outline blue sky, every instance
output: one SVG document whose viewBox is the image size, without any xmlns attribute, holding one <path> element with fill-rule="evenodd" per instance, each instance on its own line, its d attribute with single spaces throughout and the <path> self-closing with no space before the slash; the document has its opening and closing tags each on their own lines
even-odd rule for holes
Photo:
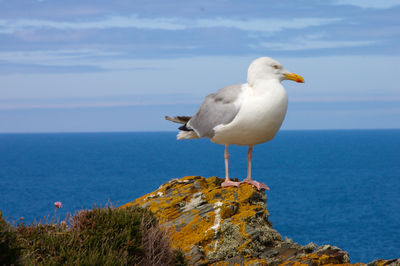
<svg viewBox="0 0 400 266">
<path fill-rule="evenodd" d="M 250 1 L 156 1 L 20 0 L 14 1 L 0 0 L 0 132 L 53 132 L 174 130 L 176 126 L 163 120 L 163 115 L 190 115 L 194 113 L 204 96 L 226 85 L 245 82 L 247 67 L 252 60 L 261 56 L 274 57 L 292 72 L 302 75 L 307 83 L 301 84 L 283 81 L 289 95 L 289 110 L 283 129 L 400 128 L 400 88 L 398 79 L 400 67 L 400 0 Z"/>
</svg>

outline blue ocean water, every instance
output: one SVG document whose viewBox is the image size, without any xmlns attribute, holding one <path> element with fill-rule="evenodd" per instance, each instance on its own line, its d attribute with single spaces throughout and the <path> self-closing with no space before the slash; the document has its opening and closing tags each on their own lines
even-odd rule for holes
<svg viewBox="0 0 400 266">
<path fill-rule="evenodd" d="M 400 258 L 400 130 L 338 130 L 334 131 L 281 131 L 273 141 L 255 147 L 253 161 L 253 177 L 268 184 L 272 190 L 267 193 L 267 204 L 274 227 L 282 234 L 301 244 L 311 243 L 336 245 L 348 251 L 353 262 L 368 262 L 377 258 Z M 16 221 L 22 216 L 27 224 L 54 214 L 54 201 L 61 201 L 64 207 L 56 212 L 62 218 L 67 214 L 96 205 L 103 206 L 110 202 L 121 205 L 158 188 L 162 183 L 188 175 L 224 177 L 223 147 L 204 140 L 176 141 L 174 132 L 144 132 L 140 133 L 87 133 L 65 134 L 0 134 L 0 209 L 9 221 Z M 246 174 L 246 147 L 231 146 L 230 174 L 242 180 Z"/>
</svg>

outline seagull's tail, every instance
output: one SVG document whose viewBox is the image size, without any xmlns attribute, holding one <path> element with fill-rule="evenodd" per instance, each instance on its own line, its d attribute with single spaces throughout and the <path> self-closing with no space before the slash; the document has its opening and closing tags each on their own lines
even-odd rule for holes
<svg viewBox="0 0 400 266">
<path fill-rule="evenodd" d="M 185 139 L 195 139 L 200 138 L 193 129 L 186 125 L 191 118 L 190 116 L 177 116 L 173 117 L 165 116 L 165 119 L 176 123 L 183 124 L 183 126 L 179 127 L 180 132 L 178 133 L 177 138 L 178 140 Z"/>
<path fill-rule="evenodd" d="M 188 139 L 196 139 L 201 138 L 193 131 L 180 131 L 177 135 L 177 140 Z"/>
<path fill-rule="evenodd" d="M 191 118 L 191 116 L 177 116 L 173 117 L 165 116 L 165 119 L 176 123 L 182 124 L 186 124 Z"/>
</svg>

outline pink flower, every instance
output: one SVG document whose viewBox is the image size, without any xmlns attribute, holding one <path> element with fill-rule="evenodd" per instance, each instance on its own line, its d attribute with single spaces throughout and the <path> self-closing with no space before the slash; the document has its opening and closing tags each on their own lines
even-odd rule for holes
<svg viewBox="0 0 400 266">
<path fill-rule="evenodd" d="M 56 202 L 54 202 L 55 207 L 58 209 L 58 208 L 62 208 L 62 203 L 58 201 Z"/>
</svg>

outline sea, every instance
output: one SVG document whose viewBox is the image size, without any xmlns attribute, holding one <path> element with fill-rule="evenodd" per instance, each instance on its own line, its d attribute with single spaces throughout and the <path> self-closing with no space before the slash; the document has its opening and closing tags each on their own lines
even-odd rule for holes
<svg viewBox="0 0 400 266">
<path fill-rule="evenodd" d="M 319 245 L 328 244 L 337 246 L 348 251 L 352 262 L 369 262 L 377 258 L 388 259 L 400 257 L 400 130 L 314 130 L 308 131 L 282 131 L 270 142 L 255 146 L 253 154 L 252 170 L 253 178 L 267 184 L 271 189 L 267 194 L 267 203 L 273 227 L 284 236 L 300 244 L 315 243 Z M 131 132 L 133 133 L 0 134 L 0 209 L 8 221 L 15 224 L 23 222 L 27 224 L 61 219 L 80 210 L 110 205 L 119 206 L 156 189 L 162 184 L 172 179 L 191 175 L 224 177 L 224 147 L 213 143 L 206 139 L 177 141 L 175 132 Z M 246 159 L 247 147 L 231 145 L 230 173 L 233 178 L 245 179 L 247 164 Z M 55 212 L 54 202 L 61 201 L 64 206 Z"/>
</svg>

